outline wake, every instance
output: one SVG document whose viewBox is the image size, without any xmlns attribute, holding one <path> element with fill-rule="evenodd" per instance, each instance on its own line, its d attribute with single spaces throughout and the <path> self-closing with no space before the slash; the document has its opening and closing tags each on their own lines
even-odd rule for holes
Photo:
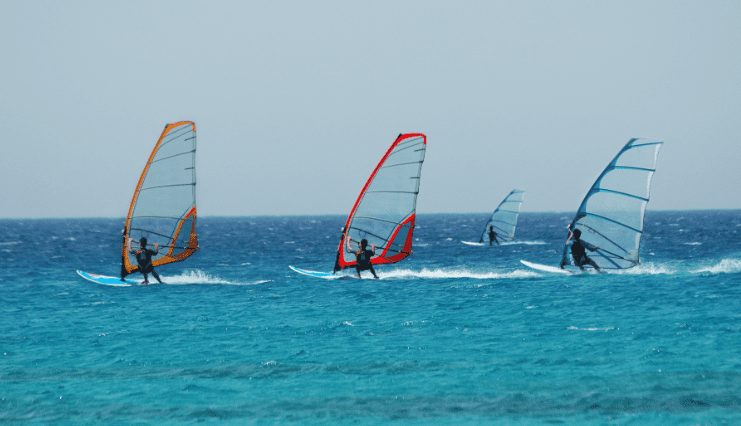
<svg viewBox="0 0 741 426">
<path fill-rule="evenodd" d="M 500 245 L 543 245 L 548 244 L 544 241 L 540 241 L 538 240 L 532 241 L 526 241 L 514 240 L 516 241 L 506 242 L 501 242 Z"/>
<path fill-rule="evenodd" d="M 658 264 L 651 262 L 641 263 L 637 266 L 632 268 L 621 270 L 607 270 L 608 274 L 629 275 L 658 275 L 662 274 L 671 275 L 677 272 L 676 270 L 666 265 Z"/>
<path fill-rule="evenodd" d="M 715 274 L 732 273 L 736 273 L 741 272 L 741 259 L 723 259 L 716 265 L 703 267 L 691 272 L 698 274 Z"/>
<path fill-rule="evenodd" d="M 450 269 L 446 268 L 438 269 L 430 269 L 424 268 L 419 271 L 408 269 L 400 269 L 378 273 L 379 277 L 383 279 L 393 278 L 402 279 L 418 278 L 427 279 L 460 279 L 464 278 L 475 279 L 504 279 L 540 277 L 536 272 L 524 270 L 517 270 L 505 272 L 501 271 L 479 272 L 466 269 Z"/>
<path fill-rule="evenodd" d="M 258 280 L 250 282 L 233 282 L 216 277 L 199 270 L 192 271 L 186 271 L 179 275 L 169 276 L 161 276 L 164 283 L 170 285 L 182 285 L 205 284 L 238 285 L 256 285 L 272 281 L 270 280 Z"/>
</svg>

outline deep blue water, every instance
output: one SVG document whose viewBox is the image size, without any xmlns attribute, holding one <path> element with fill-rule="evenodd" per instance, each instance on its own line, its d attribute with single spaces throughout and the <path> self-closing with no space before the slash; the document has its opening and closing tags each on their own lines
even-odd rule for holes
<svg viewBox="0 0 741 426">
<path fill-rule="evenodd" d="M 626 272 L 601 275 L 555 276 L 528 270 L 518 260 L 557 265 L 572 213 L 521 214 L 516 244 L 490 248 L 464 246 L 460 240 L 476 240 L 489 214 L 419 215 L 413 255 L 397 265 L 377 267 L 381 280 L 321 280 L 294 274 L 288 264 L 315 270 L 331 270 L 344 216 L 199 218 L 200 251 L 183 263 L 158 268 L 166 284 L 125 288 L 100 286 L 77 277 L 75 269 L 114 276 L 119 272 L 121 219 L 0 220 L 0 423 L 49 424 L 307 424 L 680 425 L 741 424 L 741 211 L 648 212 L 641 251 L 642 265 Z"/>
</svg>

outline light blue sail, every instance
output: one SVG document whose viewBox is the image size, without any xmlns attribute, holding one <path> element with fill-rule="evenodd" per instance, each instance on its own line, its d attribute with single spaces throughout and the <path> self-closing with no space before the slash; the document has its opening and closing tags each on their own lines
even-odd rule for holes
<svg viewBox="0 0 741 426">
<path fill-rule="evenodd" d="M 603 269 L 627 269 L 640 264 L 639 253 L 640 243 L 643 232 L 645 210 L 648 202 L 652 177 L 655 171 L 658 154 L 663 142 L 640 139 L 631 139 L 621 150 L 600 175 L 583 200 L 571 225 L 572 229 L 581 229 L 581 240 L 590 245 L 600 248 L 587 254 Z M 569 245 L 564 246 L 564 261 L 569 261 Z"/>
<path fill-rule="evenodd" d="M 490 244 L 489 232 L 491 228 L 496 234 L 497 241 L 513 241 L 515 238 L 515 232 L 521 205 L 524 199 L 524 191 L 515 189 L 508 194 L 493 213 L 491 217 L 485 226 L 479 242 Z"/>
</svg>

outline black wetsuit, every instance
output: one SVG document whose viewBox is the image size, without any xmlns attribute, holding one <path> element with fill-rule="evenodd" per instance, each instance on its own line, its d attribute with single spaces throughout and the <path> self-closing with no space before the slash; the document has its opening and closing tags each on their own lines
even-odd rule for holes
<svg viewBox="0 0 741 426">
<path fill-rule="evenodd" d="M 371 249 L 366 249 L 361 251 L 356 254 L 356 259 L 357 261 L 356 268 L 358 272 L 366 270 L 373 270 L 373 266 L 370 260 L 374 253 Z"/>
<path fill-rule="evenodd" d="M 499 243 L 496 237 L 497 234 L 493 231 L 491 229 L 488 233 L 490 240 L 490 245 L 492 245 L 492 242 L 496 242 L 499 246 Z"/>
<path fill-rule="evenodd" d="M 136 259 L 138 264 L 130 273 L 141 272 L 144 276 L 144 282 L 148 284 L 148 274 L 151 273 L 160 284 L 161 280 L 154 268 L 151 261 L 152 257 L 158 253 L 154 251 L 144 248 L 134 253 Z M 121 277 L 122 281 L 126 276 L 130 274 L 122 264 Z"/>
<path fill-rule="evenodd" d="M 139 267 L 139 272 L 146 274 L 154 271 L 151 259 L 156 253 L 155 251 L 144 248 L 136 252 L 135 256 Z"/>
<path fill-rule="evenodd" d="M 374 254 L 374 250 L 366 249 L 360 251 L 356 253 L 356 269 L 359 279 L 360 277 L 360 272 L 364 270 L 370 270 L 374 277 L 374 278 L 378 278 L 371 262 L 371 258 Z"/>
<path fill-rule="evenodd" d="M 587 243 L 583 243 L 580 239 L 575 239 L 571 247 L 571 252 L 576 266 L 582 269 L 584 265 L 590 265 L 594 267 L 599 270 L 599 268 L 595 262 L 590 258 L 586 255 L 586 249 L 589 245 Z"/>
</svg>

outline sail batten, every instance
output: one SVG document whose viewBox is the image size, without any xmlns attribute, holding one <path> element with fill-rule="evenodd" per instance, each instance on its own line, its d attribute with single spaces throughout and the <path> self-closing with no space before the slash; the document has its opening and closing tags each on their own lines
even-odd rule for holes
<svg viewBox="0 0 741 426">
<path fill-rule="evenodd" d="M 511 191 L 497 207 L 487 222 L 481 235 L 480 242 L 492 244 L 493 240 L 490 240 L 489 231 L 493 230 L 496 234 L 495 238 L 499 241 L 513 241 L 515 238 L 516 225 L 521 205 L 524 200 L 524 191 L 515 189 Z M 517 208 L 510 211 L 510 208 L 514 208 L 513 205 Z"/>
<path fill-rule="evenodd" d="M 126 220 L 122 253 L 123 269 L 130 273 L 136 269 L 137 263 L 134 255 L 127 250 L 127 239 L 131 237 L 133 241 L 131 248 L 136 250 L 141 237 L 147 237 L 147 247 L 153 249 L 156 243 L 159 247 L 159 253 L 152 257 L 152 265 L 157 266 L 186 259 L 198 249 L 198 244 L 196 231 L 195 170 L 196 132 L 194 122 L 184 121 L 166 125 L 145 166 L 134 193 Z"/>
<path fill-rule="evenodd" d="M 624 269 L 634 267 L 640 263 L 639 254 L 640 242 L 643 231 L 645 211 L 650 198 L 650 188 L 652 177 L 655 172 L 658 154 L 663 142 L 640 139 L 631 139 L 601 173 L 584 198 L 570 227 L 581 230 L 581 240 L 589 246 L 600 247 L 589 255 L 602 269 Z M 563 263 L 570 261 L 569 244 L 564 244 Z M 616 251 L 626 253 L 626 257 L 615 254 Z"/>
<path fill-rule="evenodd" d="M 342 239 L 338 248 L 338 265 L 342 268 L 356 265 L 355 255 L 347 250 L 347 239 L 352 237 L 354 250 L 358 250 L 358 243 L 365 238 L 369 245 L 376 245 L 376 255 L 370 259 L 372 264 L 393 263 L 398 262 L 410 254 L 416 213 L 416 200 L 419 192 L 420 176 L 426 150 L 426 136 L 422 134 L 403 134 L 398 136 L 381 160 L 367 181 L 349 215 L 344 228 L 346 232 Z"/>
</svg>

